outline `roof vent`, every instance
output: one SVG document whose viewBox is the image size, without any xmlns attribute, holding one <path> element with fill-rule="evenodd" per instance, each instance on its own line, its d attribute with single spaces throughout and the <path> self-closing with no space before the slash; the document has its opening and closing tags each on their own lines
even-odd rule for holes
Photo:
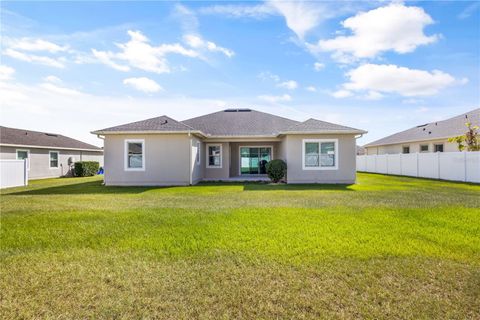
<svg viewBox="0 0 480 320">
<path fill-rule="evenodd" d="M 429 131 L 428 134 L 431 134 L 431 131 Z"/>
<path fill-rule="evenodd" d="M 160 125 L 164 125 L 168 123 L 168 120 L 165 120 L 161 122 Z"/>
<path fill-rule="evenodd" d="M 58 135 L 56 134 L 49 133 L 45 133 L 45 135 L 53 137 L 58 137 Z"/>
<path fill-rule="evenodd" d="M 425 124 L 421 125 L 418 125 L 417 128 L 424 127 L 428 125 L 429 124 Z"/>
</svg>

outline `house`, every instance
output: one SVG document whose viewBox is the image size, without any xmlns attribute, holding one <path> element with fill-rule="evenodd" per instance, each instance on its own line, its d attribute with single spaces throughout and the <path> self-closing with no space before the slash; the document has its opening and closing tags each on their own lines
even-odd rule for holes
<svg viewBox="0 0 480 320">
<path fill-rule="evenodd" d="M 448 138 L 459 136 L 465 134 L 467 130 L 465 124 L 468 122 L 474 125 L 480 125 L 480 108 L 446 120 L 429 123 L 417 126 L 409 129 L 386 137 L 370 143 L 364 146 L 367 155 L 376 154 L 389 154 L 431 152 L 453 152 L 458 151 L 458 146 L 456 143 L 448 142 Z"/>
<path fill-rule="evenodd" d="M 28 175 L 29 179 L 35 179 L 65 176 L 71 174 L 71 166 L 76 161 L 98 161 L 102 167 L 103 163 L 103 150 L 98 147 L 58 134 L 33 131 L 28 130 L 11 128 L 0 126 L 0 159 L 28 159 L 27 163 Z"/>
<path fill-rule="evenodd" d="M 105 162 L 105 185 L 188 185 L 207 180 L 230 180 L 266 178 L 266 163 L 273 159 L 283 159 L 287 164 L 287 183 L 354 183 L 356 178 L 355 166 L 356 138 L 367 132 L 361 130 L 313 119 L 301 122 L 249 109 L 229 109 L 179 122 L 167 116 L 163 116 L 91 132 L 104 139 Z"/>
</svg>

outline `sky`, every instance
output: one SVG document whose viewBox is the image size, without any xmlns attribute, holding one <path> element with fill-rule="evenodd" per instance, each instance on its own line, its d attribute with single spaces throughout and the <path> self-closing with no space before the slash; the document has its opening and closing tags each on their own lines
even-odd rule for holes
<svg viewBox="0 0 480 320">
<path fill-rule="evenodd" d="M 361 145 L 420 124 L 444 119 L 478 108 L 480 104 L 480 1 L 420 1 L 416 2 L 348 1 L 182 2 L 178 1 L 158 2 L 17 2 L 1 1 L 0 93 L 0 125 L 63 134 L 101 147 L 102 142 L 90 131 L 163 115 L 181 120 L 229 108 L 250 108 L 302 121 L 313 118 L 363 129 L 369 132 L 357 141 Z"/>
</svg>

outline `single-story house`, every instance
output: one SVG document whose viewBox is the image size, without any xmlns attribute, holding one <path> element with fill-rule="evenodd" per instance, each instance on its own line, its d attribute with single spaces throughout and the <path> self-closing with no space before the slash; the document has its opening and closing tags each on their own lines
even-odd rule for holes
<svg viewBox="0 0 480 320">
<path fill-rule="evenodd" d="M 454 152 L 459 151 L 457 143 L 448 142 L 448 138 L 464 135 L 467 130 L 466 123 L 468 122 L 474 125 L 480 125 L 480 108 L 445 120 L 424 124 L 388 136 L 365 145 L 366 155 L 379 154 L 419 153 L 438 152 Z"/>
<path fill-rule="evenodd" d="M 266 178 L 265 164 L 272 159 L 283 159 L 287 164 L 287 183 L 354 183 L 356 179 L 356 139 L 366 131 L 313 119 L 300 122 L 270 114 L 249 109 L 228 109 L 179 122 L 167 116 L 158 117 L 99 130 L 92 132 L 104 139 L 105 165 L 105 173 L 104 177 L 106 185 L 189 185 L 208 180 L 233 180 Z"/>
<path fill-rule="evenodd" d="M 11 128 L 0 126 L 0 160 L 16 159 L 19 160 L 27 159 L 27 167 L 29 179 L 36 179 L 66 176 L 71 175 L 71 168 L 74 162 L 79 161 L 98 161 L 102 167 L 103 163 L 103 150 L 99 147 L 58 134 L 33 131 L 28 130 Z"/>
</svg>

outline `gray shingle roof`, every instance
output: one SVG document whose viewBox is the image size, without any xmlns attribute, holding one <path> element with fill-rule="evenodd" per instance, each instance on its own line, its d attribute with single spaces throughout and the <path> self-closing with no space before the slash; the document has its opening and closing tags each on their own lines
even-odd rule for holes
<svg viewBox="0 0 480 320">
<path fill-rule="evenodd" d="M 365 145 L 367 147 L 394 144 L 415 141 L 422 141 L 443 138 L 447 138 L 461 135 L 466 132 L 465 122 L 469 122 L 473 125 L 480 125 L 480 108 L 446 120 L 434 122 L 417 126 L 407 130 L 388 136 Z"/>
<path fill-rule="evenodd" d="M 316 132 L 323 133 L 327 132 L 364 133 L 365 131 L 326 122 L 314 119 L 310 119 L 304 122 L 300 122 L 282 117 L 249 109 L 229 109 L 193 118 L 180 122 L 166 116 L 149 119 L 95 131 L 92 133 L 101 134 L 120 132 L 145 131 L 163 131 L 167 132 L 184 131 L 196 131 L 207 136 L 225 137 L 252 136 L 270 136 L 274 137 L 284 133 L 289 133 Z"/>
<path fill-rule="evenodd" d="M 353 132 L 357 131 L 359 133 L 365 133 L 365 131 L 345 126 L 335 124 L 315 119 L 312 118 L 300 123 L 299 123 L 284 130 L 286 132 L 296 132 L 300 133 L 305 132 L 326 132 L 330 131 L 335 132 L 343 132 L 341 131 L 349 132 Z"/>
<path fill-rule="evenodd" d="M 95 131 L 94 133 L 99 132 L 111 132 L 134 131 L 182 131 L 195 130 L 195 129 L 185 124 L 164 115 L 164 116 L 157 117 L 140 121 L 125 124 L 113 127 L 103 129 Z"/>
<path fill-rule="evenodd" d="M 56 148 L 79 149 L 97 150 L 102 152 L 102 149 L 96 146 L 71 138 L 58 134 L 48 133 L 12 128 L 0 126 L 0 144 L 27 146 L 49 147 Z"/>
<path fill-rule="evenodd" d="M 208 135 L 217 136 L 275 136 L 282 130 L 298 123 L 297 121 L 292 120 L 266 113 L 248 109 L 229 109 L 182 121 L 186 124 L 199 130 Z"/>
</svg>

